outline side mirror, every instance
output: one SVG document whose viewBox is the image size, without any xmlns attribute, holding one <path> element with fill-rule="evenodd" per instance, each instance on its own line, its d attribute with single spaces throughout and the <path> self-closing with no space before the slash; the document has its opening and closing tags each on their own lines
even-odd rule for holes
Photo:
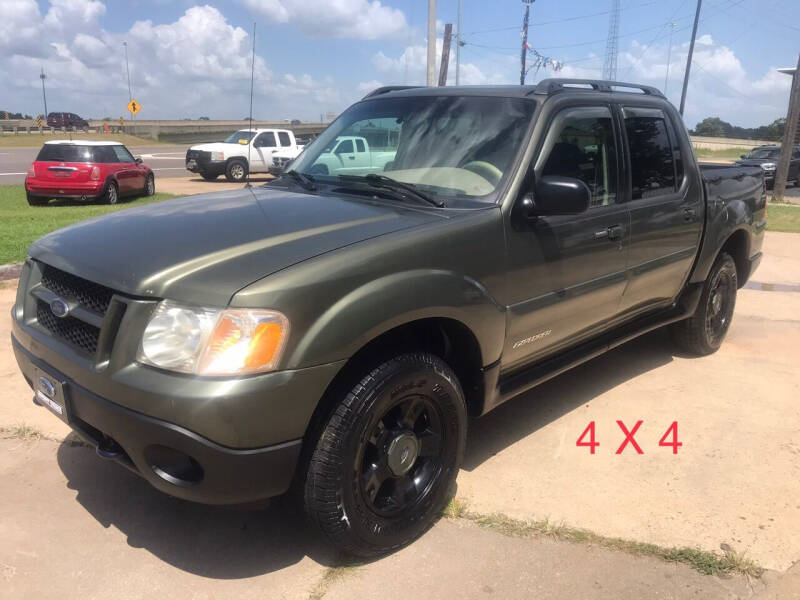
<svg viewBox="0 0 800 600">
<path fill-rule="evenodd" d="M 523 214 L 529 219 L 538 216 L 579 214 L 588 210 L 591 197 L 591 193 L 587 185 L 579 179 L 559 176 L 544 176 L 538 180 L 532 194 L 526 195 L 522 201 Z"/>
<path fill-rule="evenodd" d="M 743 159 L 747 157 L 746 156 L 745 154 L 741 154 L 743 155 L 739 155 L 741 156 L 739 157 Z"/>
<path fill-rule="evenodd" d="M 135 157 L 135 163 L 137 164 L 141 164 L 143 163 L 143 159 L 140 157 Z"/>
</svg>

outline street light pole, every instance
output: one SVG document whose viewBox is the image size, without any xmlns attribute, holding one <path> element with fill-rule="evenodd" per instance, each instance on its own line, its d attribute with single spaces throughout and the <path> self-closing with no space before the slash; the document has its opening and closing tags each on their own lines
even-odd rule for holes
<svg viewBox="0 0 800 600">
<path fill-rule="evenodd" d="M 460 83 L 460 51 L 462 35 L 462 24 L 461 20 L 462 14 L 462 0 L 458 0 L 457 19 L 456 51 L 456 66 L 455 83 L 457 87 Z"/>
<path fill-rule="evenodd" d="M 43 97 L 44 107 L 44 115 L 45 123 L 48 115 L 46 100 L 45 83 L 46 75 L 42 66 L 40 77 L 42 84 Z"/>
</svg>

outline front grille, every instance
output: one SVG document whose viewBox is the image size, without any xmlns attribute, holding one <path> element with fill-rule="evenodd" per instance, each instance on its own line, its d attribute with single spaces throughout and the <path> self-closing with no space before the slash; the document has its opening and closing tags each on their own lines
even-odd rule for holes
<svg viewBox="0 0 800 600">
<path fill-rule="evenodd" d="M 211 153 L 207 151 L 191 150 L 191 149 L 187 151 L 186 158 L 187 160 L 194 159 L 198 162 L 206 162 L 210 161 Z"/>
<path fill-rule="evenodd" d="M 76 301 L 86 308 L 101 315 L 105 315 L 114 292 L 109 288 L 89 281 L 44 264 L 41 285 L 61 297 Z"/>
<path fill-rule="evenodd" d="M 47 303 L 37 300 L 37 320 L 40 325 L 49 331 L 55 336 L 75 346 L 92 356 L 96 353 L 100 329 L 71 316 L 60 318 L 55 316 Z"/>
</svg>

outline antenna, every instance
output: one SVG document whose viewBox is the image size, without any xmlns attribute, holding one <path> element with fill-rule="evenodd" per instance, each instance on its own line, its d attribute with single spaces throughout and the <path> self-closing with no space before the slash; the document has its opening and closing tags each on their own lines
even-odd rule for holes
<svg viewBox="0 0 800 600">
<path fill-rule="evenodd" d="M 249 133 L 253 136 L 254 132 L 252 115 L 253 113 L 253 101 L 254 79 L 255 44 L 256 32 L 256 24 L 254 21 L 253 26 L 253 39 L 252 52 L 251 75 L 250 104 L 248 125 L 249 123 Z M 248 158 L 246 182 L 245 187 L 251 187 L 250 180 L 251 149 L 254 141 L 254 137 L 251 137 L 248 143 Z"/>
<path fill-rule="evenodd" d="M 603 80 L 613 81 L 617 79 L 617 66 L 618 44 L 619 30 L 620 10 L 620 0 L 612 0 L 612 7 L 610 12 L 610 16 L 608 36 L 606 44 L 606 51 L 603 70 Z"/>
</svg>

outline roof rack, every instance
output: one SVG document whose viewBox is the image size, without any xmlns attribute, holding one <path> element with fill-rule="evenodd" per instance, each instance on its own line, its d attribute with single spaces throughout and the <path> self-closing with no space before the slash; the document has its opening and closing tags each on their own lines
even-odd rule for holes
<svg viewBox="0 0 800 600">
<path fill-rule="evenodd" d="M 415 86 L 396 85 L 392 86 L 386 86 L 380 87 L 372 91 L 366 95 L 362 99 L 362 100 L 390 92 L 395 91 L 420 88 L 425 86 Z"/>
<path fill-rule="evenodd" d="M 532 92 L 536 94 L 547 95 L 553 94 L 567 90 L 574 91 L 586 90 L 586 88 L 577 86 L 588 86 L 592 89 L 586 91 L 634 93 L 619 89 L 620 88 L 629 88 L 633 90 L 638 90 L 644 94 L 663 98 L 664 96 L 661 91 L 654 87 L 650 86 L 615 81 L 583 79 L 550 78 L 540 81 Z"/>
</svg>

